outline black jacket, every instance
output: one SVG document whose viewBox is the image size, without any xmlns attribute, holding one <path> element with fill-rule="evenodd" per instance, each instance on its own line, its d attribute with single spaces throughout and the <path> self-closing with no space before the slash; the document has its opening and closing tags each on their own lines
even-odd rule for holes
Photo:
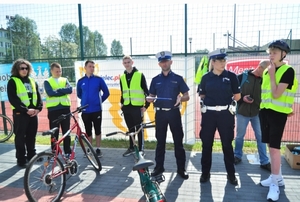
<svg viewBox="0 0 300 202">
<path fill-rule="evenodd" d="M 43 107 L 43 104 L 39 90 L 38 84 L 36 82 L 37 101 L 37 105 L 35 106 L 33 105 L 32 100 L 32 94 L 33 93 L 29 92 L 28 93 L 29 98 L 31 98 L 30 104 L 27 108 L 24 104 L 20 99 L 17 94 L 15 81 L 11 78 L 8 82 L 7 87 L 7 92 L 9 101 L 11 105 L 15 107 L 14 112 L 28 113 L 27 112 L 29 108 L 37 109 L 41 111 Z M 20 77 L 16 77 L 19 78 L 24 84 L 26 83 L 30 83 L 30 81 L 28 77 L 23 77 L 25 78 Z"/>
<path fill-rule="evenodd" d="M 247 78 L 248 82 L 244 82 L 244 83 L 241 88 L 241 98 L 238 102 L 238 109 L 237 113 L 247 117 L 252 117 L 258 115 L 260 109 L 261 97 L 261 88 L 262 78 L 260 77 L 255 76 L 252 72 L 254 70 L 248 70 L 248 76 Z M 246 95 L 250 95 L 254 100 L 254 102 L 250 104 L 243 101 L 243 96 L 245 96 Z M 241 83 L 243 75 L 243 73 L 237 76 L 240 82 Z"/>
</svg>

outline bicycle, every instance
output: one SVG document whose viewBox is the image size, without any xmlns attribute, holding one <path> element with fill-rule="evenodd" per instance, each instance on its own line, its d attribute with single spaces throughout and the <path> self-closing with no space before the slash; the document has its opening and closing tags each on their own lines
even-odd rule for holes
<svg viewBox="0 0 300 202">
<path fill-rule="evenodd" d="M 66 175 L 69 174 L 74 177 L 78 172 L 78 163 L 75 159 L 75 151 L 78 141 L 85 155 L 94 168 L 98 171 L 102 171 L 102 166 L 98 157 L 90 142 L 89 142 L 87 134 L 82 131 L 79 124 L 74 115 L 76 113 L 82 112 L 88 105 L 78 107 L 75 111 L 59 116 L 54 122 L 58 123 L 71 116 L 75 122 L 67 132 L 57 141 L 54 135 L 55 131 L 59 129 L 57 127 L 42 133 L 42 135 L 51 135 L 51 141 L 55 144 L 51 152 L 47 152 L 45 151 L 37 154 L 31 159 L 26 168 L 24 176 L 24 187 L 27 198 L 31 201 L 51 201 L 55 202 L 59 201 L 63 194 L 66 184 Z M 70 156 L 63 155 L 60 144 L 66 137 L 70 135 L 72 130 L 76 128 L 77 129 L 73 147 Z"/>
<path fill-rule="evenodd" d="M 146 198 L 147 202 L 166 202 L 166 198 L 160 189 L 159 184 L 165 180 L 165 177 L 162 175 L 154 177 L 150 177 L 149 166 L 150 166 L 154 165 L 154 161 L 145 159 L 139 151 L 138 145 L 136 143 L 134 137 L 134 135 L 136 135 L 142 130 L 145 128 L 151 128 L 156 126 L 152 124 L 154 122 L 150 122 L 148 123 L 142 123 L 138 125 L 135 126 L 135 128 L 140 128 L 134 132 L 130 132 L 116 131 L 105 135 L 108 136 L 106 137 L 118 134 L 122 134 L 126 136 L 130 136 L 133 142 L 135 163 L 132 169 L 133 171 L 137 171 L 139 175 L 140 179 L 140 182 L 142 190 Z"/>
<path fill-rule="evenodd" d="M 0 114 L 0 143 L 6 142 L 9 138 L 10 139 L 13 134 L 14 125 L 12 120 L 7 116 L 3 114 Z"/>
</svg>

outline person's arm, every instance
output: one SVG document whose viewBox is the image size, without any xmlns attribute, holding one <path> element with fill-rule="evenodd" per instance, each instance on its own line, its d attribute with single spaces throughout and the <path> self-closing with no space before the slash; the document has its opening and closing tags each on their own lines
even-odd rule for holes
<svg viewBox="0 0 300 202">
<path fill-rule="evenodd" d="M 77 83 L 76 90 L 77 97 L 80 99 L 82 99 L 82 92 L 80 79 Z"/>
<path fill-rule="evenodd" d="M 271 63 L 271 67 L 268 70 L 270 76 L 271 84 L 271 89 L 273 98 L 275 98 L 275 99 L 280 97 L 288 87 L 290 82 L 293 82 L 295 74 L 294 70 L 291 68 L 288 69 L 283 75 L 281 79 L 278 84 L 278 85 L 276 84 L 275 73 L 275 67 L 273 63 Z"/>
<path fill-rule="evenodd" d="M 100 82 L 102 83 L 100 83 L 101 89 L 103 93 L 101 97 L 103 103 L 108 97 L 109 97 L 110 93 L 106 84 L 104 80 L 101 78 Z"/>
<path fill-rule="evenodd" d="M 35 108 L 37 110 L 35 115 L 36 115 L 40 112 L 41 112 L 43 108 L 43 104 L 40 92 L 39 93 L 39 88 L 37 83 L 36 82 L 36 86 L 37 100 L 37 104 Z"/>
<path fill-rule="evenodd" d="M 46 79 L 44 82 L 44 87 L 45 91 L 49 97 L 56 97 L 63 96 L 64 94 L 60 92 L 56 91 L 58 90 L 53 90 L 53 89 L 50 84 Z"/>
<path fill-rule="evenodd" d="M 237 74 L 232 73 L 231 85 L 232 89 L 233 97 L 232 99 L 236 101 L 239 101 L 241 99 L 240 84 L 240 83 L 237 76 L 235 75 Z"/>
<path fill-rule="evenodd" d="M 121 92 L 120 101 L 122 107 L 124 102 L 123 95 L 122 91 L 123 93 L 123 91 L 121 79 L 120 80 L 120 88 Z"/>
<path fill-rule="evenodd" d="M 66 86 L 63 88 L 61 88 L 57 89 L 57 92 L 62 93 L 64 95 L 68 94 L 72 94 L 72 90 L 73 90 L 71 85 L 67 79 L 66 81 Z"/>
<path fill-rule="evenodd" d="M 152 78 L 151 84 L 150 82 L 149 97 L 156 97 L 156 93 L 155 84 L 154 80 Z M 154 102 L 155 99 L 150 99 L 152 98 L 148 99 L 150 98 L 146 98 L 146 101 L 150 103 L 153 102 Z"/>
<path fill-rule="evenodd" d="M 147 96 L 149 95 L 149 90 L 148 89 L 146 80 L 144 74 L 142 74 L 141 85 L 142 88 L 146 97 Z M 145 100 L 144 108 L 145 106 L 146 110 L 150 105 L 150 103 Z"/>
<path fill-rule="evenodd" d="M 16 85 L 13 79 L 11 79 L 8 81 L 7 88 L 8 99 L 11 105 L 15 107 L 16 111 L 22 112 L 23 113 L 27 113 L 28 109 L 20 99 L 17 95 L 16 90 Z"/>
</svg>

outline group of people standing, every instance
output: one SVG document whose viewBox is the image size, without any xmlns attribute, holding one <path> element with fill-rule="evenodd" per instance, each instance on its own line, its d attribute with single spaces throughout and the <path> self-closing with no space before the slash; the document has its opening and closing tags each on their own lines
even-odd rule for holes
<svg viewBox="0 0 300 202">
<path fill-rule="evenodd" d="M 244 138 L 248 123 L 251 122 L 257 142 L 261 167 L 272 172 L 268 179 L 261 181 L 261 185 L 269 187 L 267 199 L 278 200 L 280 191 L 278 187 L 284 185 L 281 169 L 280 146 L 287 117 L 293 114 L 292 106 L 297 88 L 297 82 L 294 69 L 282 61 L 290 51 L 289 45 L 279 39 L 271 43 L 268 48 L 269 59 L 261 61 L 257 68 L 238 75 L 225 69 L 227 59 L 227 55 L 224 49 L 215 50 L 209 54 L 209 71 L 203 76 L 199 85 L 199 95 L 201 99 L 201 111 L 202 116 L 200 136 L 202 142 L 201 173 L 200 182 L 205 184 L 210 178 L 210 172 L 212 164 L 212 153 L 215 131 L 219 132 L 223 150 L 228 182 L 237 186 L 238 181 L 235 175 L 235 164 L 239 164 L 242 160 L 242 151 Z M 121 99 L 120 97 L 121 109 L 129 131 L 137 130 L 133 127 L 143 122 L 143 114 L 152 102 L 155 110 L 155 135 L 157 142 L 155 154 L 156 165 L 151 175 L 156 176 L 164 172 L 165 148 L 168 125 L 172 133 L 178 174 L 185 179 L 190 178 L 185 168 L 186 160 L 185 150 L 183 146 L 183 131 L 180 110 L 181 103 L 189 100 L 189 88 L 182 77 L 171 70 L 172 60 L 172 53 L 168 51 L 163 51 L 155 54 L 162 72 L 153 78 L 152 78 L 149 91 L 145 77 L 133 64 L 134 62 L 130 56 L 123 56 L 122 63 L 126 69 L 120 78 Z M 38 123 L 37 114 L 43 109 L 43 104 L 36 81 L 29 77 L 32 67 L 28 61 L 21 59 L 14 62 L 11 72 L 12 76 L 8 83 L 8 96 L 13 112 L 17 164 L 22 167 L 35 155 L 35 139 Z M 109 91 L 103 79 L 94 74 L 95 62 L 88 60 L 85 64 L 85 76 L 78 80 L 76 88 L 77 95 L 81 100 L 81 105 L 89 104 L 87 108 L 82 114 L 82 119 L 90 141 L 92 142 L 92 130 L 94 126 L 96 140 L 96 151 L 99 157 L 103 157 L 100 149 L 101 141 L 102 103 L 110 96 Z M 60 126 L 63 133 L 70 129 L 70 118 L 57 125 L 52 121 L 62 114 L 70 113 L 72 87 L 67 79 L 61 76 L 62 69 L 59 63 L 51 63 L 51 77 L 44 82 L 49 123 L 50 128 Z M 137 136 L 139 149 L 144 155 L 143 132 Z M 70 138 L 66 138 L 64 142 L 64 155 L 70 154 Z M 129 147 L 122 156 L 130 156 L 133 152 L 133 142 L 129 137 Z M 237 132 L 234 150 L 232 144 L 234 139 L 235 115 L 236 115 Z M 271 160 L 269 161 L 266 150 L 266 144 L 268 144 Z M 54 135 L 58 138 L 58 132 Z"/>
<path fill-rule="evenodd" d="M 203 76 L 199 88 L 199 94 L 201 98 L 201 104 L 202 118 L 200 136 L 202 143 L 202 156 L 201 160 L 202 172 L 200 179 L 201 184 L 207 182 L 210 178 L 210 171 L 212 163 L 212 148 L 216 129 L 218 129 L 223 149 L 225 166 L 227 173 L 227 178 L 230 183 L 234 185 L 238 185 L 238 181 L 235 175 L 235 168 L 234 164 L 239 164 L 242 160 L 242 151 L 245 133 L 250 121 L 256 138 L 260 161 L 260 167 L 271 172 L 270 177 L 260 182 L 263 187 L 269 187 L 269 191 L 267 195 L 267 200 L 278 201 L 280 193 L 279 186 L 284 186 L 284 181 L 281 172 L 281 158 L 280 149 L 281 141 L 288 116 L 292 116 L 294 99 L 298 85 L 296 77 L 295 70 L 289 65 L 282 61 L 290 51 L 288 44 L 281 40 L 271 42 L 268 48 L 269 59 L 261 61 L 256 69 L 246 71 L 239 75 L 233 73 L 225 70 L 226 60 L 227 55 L 224 50 L 220 49 L 209 54 L 209 72 Z M 232 142 L 234 138 L 234 129 L 235 123 L 233 109 L 237 106 L 236 113 L 236 129 L 235 148 L 233 149 Z M 266 144 L 269 146 L 270 162 L 266 150 Z"/>
</svg>

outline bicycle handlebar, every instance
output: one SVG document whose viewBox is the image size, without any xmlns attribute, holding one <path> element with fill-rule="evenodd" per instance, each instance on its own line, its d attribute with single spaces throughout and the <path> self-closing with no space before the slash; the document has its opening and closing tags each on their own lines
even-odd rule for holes
<svg viewBox="0 0 300 202">
<path fill-rule="evenodd" d="M 58 117 L 58 118 L 53 121 L 53 123 L 58 123 L 64 120 L 68 117 L 72 115 L 73 115 L 73 114 L 78 112 L 79 113 L 83 111 L 84 109 L 88 107 L 88 104 L 83 106 L 77 107 L 77 108 L 76 110 L 67 114 L 63 114 Z"/>
<path fill-rule="evenodd" d="M 155 122 L 153 120 L 152 122 L 144 123 L 134 126 L 135 128 L 138 127 L 140 128 L 137 131 L 133 132 L 129 132 L 117 131 L 106 134 L 106 137 L 118 134 L 118 133 L 122 134 L 126 136 L 130 136 L 138 134 L 142 129 L 147 128 L 152 128 L 156 126 L 151 123 Z M 149 125 L 150 124 L 152 125 Z"/>
</svg>

